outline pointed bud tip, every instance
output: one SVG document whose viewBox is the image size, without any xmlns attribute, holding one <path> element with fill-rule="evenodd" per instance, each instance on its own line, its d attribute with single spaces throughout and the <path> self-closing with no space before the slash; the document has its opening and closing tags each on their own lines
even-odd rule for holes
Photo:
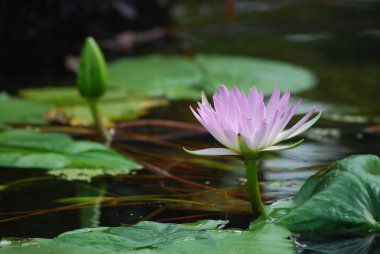
<svg viewBox="0 0 380 254">
<path fill-rule="evenodd" d="M 80 64 L 77 79 L 78 89 L 82 97 L 89 99 L 98 98 L 105 94 L 106 87 L 107 81 L 108 83 L 107 70 L 105 60 L 100 48 L 93 37 L 87 37 L 81 52 L 80 57 Z"/>
</svg>

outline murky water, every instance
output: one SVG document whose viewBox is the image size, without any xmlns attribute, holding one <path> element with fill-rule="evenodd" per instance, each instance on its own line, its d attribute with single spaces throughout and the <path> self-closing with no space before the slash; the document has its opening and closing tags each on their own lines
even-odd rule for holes
<svg viewBox="0 0 380 254">
<path fill-rule="evenodd" d="M 188 1 L 179 4 L 175 9 L 180 32 L 174 48 L 170 43 L 162 52 L 179 52 L 188 51 L 245 55 L 285 61 L 307 67 L 315 72 L 319 80 L 315 88 L 300 94 L 306 101 L 306 106 L 315 105 L 324 111 L 323 119 L 305 134 L 306 142 L 296 149 L 275 154 L 266 158 L 260 165 L 264 196 L 268 203 L 277 199 L 292 197 L 307 178 L 333 161 L 349 155 L 368 153 L 380 155 L 380 103 L 380 21 L 378 17 L 380 5 L 377 1 L 236 1 L 236 9 L 227 11 L 220 1 Z M 156 128 L 151 126 L 141 129 L 131 128 L 118 130 L 118 134 L 125 134 L 115 148 L 152 164 L 149 168 L 132 175 L 100 178 L 90 183 L 65 181 L 46 176 L 43 171 L 36 170 L 2 169 L 1 184 L 27 178 L 32 180 L 22 183 L 17 183 L 0 192 L 0 236 L 33 237 L 52 237 L 65 231 L 87 226 L 113 226 L 133 224 L 141 220 L 148 220 L 172 222 L 187 222 L 203 219 L 229 219 L 232 227 L 246 227 L 252 219 L 245 189 L 244 171 L 241 163 L 230 158 L 195 158 L 182 152 L 182 146 L 204 147 L 216 143 L 206 134 L 170 128 Z M 158 118 L 194 121 L 188 109 L 188 102 L 178 102 L 164 108 L 154 110 L 147 118 Z M 78 196 L 108 196 L 114 198 L 113 202 L 96 202 L 71 206 L 58 202 L 59 199 Z M 356 244 L 364 248 L 373 248 L 375 239 L 336 239 L 335 246 Z M 125 201 L 121 197 L 143 195 L 151 197 L 150 201 Z M 174 198 L 180 200 L 200 202 L 200 204 L 158 201 L 157 196 L 164 198 Z M 134 138 L 132 134 L 139 134 L 151 141 Z M 173 178 L 164 177 L 160 170 L 168 171 Z"/>
</svg>

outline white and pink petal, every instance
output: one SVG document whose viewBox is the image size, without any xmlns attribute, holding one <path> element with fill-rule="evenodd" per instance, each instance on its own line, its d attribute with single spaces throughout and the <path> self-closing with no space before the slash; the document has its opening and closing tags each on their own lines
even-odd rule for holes
<svg viewBox="0 0 380 254">
<path fill-rule="evenodd" d="M 211 156 L 230 155 L 239 155 L 239 154 L 229 149 L 223 148 L 211 148 L 198 150 L 194 150 L 192 151 L 185 148 L 183 148 L 185 151 L 189 153 L 195 155 L 207 156 Z"/>
</svg>

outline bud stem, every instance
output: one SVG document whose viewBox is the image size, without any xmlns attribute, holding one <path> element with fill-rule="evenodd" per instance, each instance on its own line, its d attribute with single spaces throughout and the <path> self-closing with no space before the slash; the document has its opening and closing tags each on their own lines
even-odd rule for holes
<svg viewBox="0 0 380 254">
<path fill-rule="evenodd" d="M 99 106 L 98 99 L 90 99 L 88 100 L 91 113 L 92 114 L 95 124 L 95 125 L 99 133 L 107 146 L 109 146 L 110 145 L 112 140 L 111 136 L 106 127 L 103 120 L 101 112 Z"/>
<path fill-rule="evenodd" d="M 256 159 L 254 158 L 246 158 L 245 161 L 246 172 L 247 182 L 248 191 L 251 202 L 252 210 L 255 216 L 257 216 L 261 215 L 264 211 L 264 205 L 261 199 L 261 197 L 258 179 L 257 172 L 256 163 Z"/>
</svg>

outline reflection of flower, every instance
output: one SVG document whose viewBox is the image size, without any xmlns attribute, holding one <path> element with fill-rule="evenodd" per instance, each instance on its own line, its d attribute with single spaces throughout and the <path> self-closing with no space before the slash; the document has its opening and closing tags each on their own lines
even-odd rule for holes
<svg viewBox="0 0 380 254">
<path fill-rule="evenodd" d="M 220 88 L 220 95 L 216 91 L 213 97 L 213 107 L 207 100 L 204 94 L 202 94 L 202 101 L 198 105 L 197 112 L 191 108 L 192 112 L 202 125 L 222 144 L 228 148 L 212 148 L 188 152 L 197 155 L 239 155 L 251 157 L 260 152 L 278 150 L 289 149 L 297 146 L 302 143 L 302 140 L 292 145 L 275 145 L 280 142 L 295 137 L 309 128 L 319 119 L 321 113 L 309 120 L 315 111 L 314 107 L 300 120 L 289 129 L 284 130 L 287 125 L 296 112 L 301 101 L 300 99 L 298 103 L 289 105 L 290 94 L 287 90 L 281 98 L 279 87 L 275 89 L 267 104 L 264 103 L 264 98 L 263 94 L 253 87 L 248 95 L 244 94 L 236 87 L 230 92 L 223 84 Z"/>
</svg>

